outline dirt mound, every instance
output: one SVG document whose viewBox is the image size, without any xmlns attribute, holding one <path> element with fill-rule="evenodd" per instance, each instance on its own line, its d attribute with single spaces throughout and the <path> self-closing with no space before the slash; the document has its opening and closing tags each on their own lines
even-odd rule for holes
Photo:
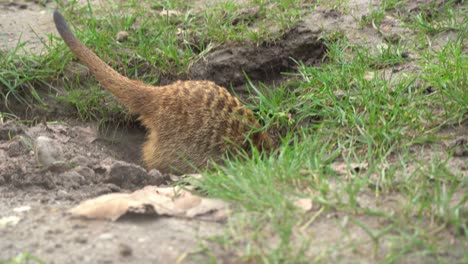
<svg viewBox="0 0 468 264">
<path fill-rule="evenodd" d="M 323 41 L 319 39 L 321 32 L 320 30 L 312 30 L 303 23 L 299 23 L 280 38 L 274 41 L 269 42 L 265 42 L 258 46 L 250 45 L 251 46 L 241 45 L 223 47 L 209 54 L 202 60 L 192 66 L 188 74 L 188 79 L 203 80 L 210 80 L 224 87 L 233 87 L 238 94 L 242 94 L 246 92 L 242 85 L 246 83 L 246 78 L 243 72 L 253 81 L 260 81 L 266 83 L 282 79 L 281 72 L 291 72 L 297 64 L 294 60 L 301 61 L 307 65 L 311 65 L 321 60 L 324 54 L 325 48 Z"/>
</svg>

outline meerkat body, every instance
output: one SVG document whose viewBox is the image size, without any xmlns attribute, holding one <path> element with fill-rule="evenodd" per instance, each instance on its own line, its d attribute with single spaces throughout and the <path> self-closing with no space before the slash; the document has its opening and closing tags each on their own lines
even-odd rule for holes
<svg viewBox="0 0 468 264">
<path fill-rule="evenodd" d="M 252 128 L 260 126 L 253 116 L 253 112 L 243 107 L 242 103 L 225 89 L 209 81 L 178 81 L 172 84 L 164 86 L 151 86 L 135 80 L 128 79 L 117 72 L 104 62 L 76 38 L 68 27 L 63 17 L 59 12 L 54 11 L 54 21 L 58 31 L 65 42 L 82 63 L 86 65 L 103 87 L 111 92 L 124 105 L 131 111 L 139 115 L 139 119 L 148 130 L 148 136 L 142 151 L 143 161 L 148 169 L 157 169 L 164 173 L 168 172 L 185 173 L 192 172 L 197 168 L 207 166 L 210 160 L 219 161 L 229 148 L 234 146 L 246 149 L 250 147 L 247 137 Z M 256 148 L 271 148 L 271 138 L 264 132 L 250 133 L 250 139 Z"/>
</svg>

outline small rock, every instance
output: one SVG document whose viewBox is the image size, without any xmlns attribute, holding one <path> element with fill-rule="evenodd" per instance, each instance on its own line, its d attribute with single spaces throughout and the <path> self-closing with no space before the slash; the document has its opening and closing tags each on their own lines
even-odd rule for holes
<svg viewBox="0 0 468 264">
<path fill-rule="evenodd" d="M 89 180 L 94 181 L 96 177 L 95 176 L 95 172 L 91 168 L 84 166 L 79 166 L 75 168 L 74 167 L 74 172 L 75 171 L 79 174 L 83 176 L 85 179 Z"/>
<path fill-rule="evenodd" d="M 145 169 L 137 165 L 121 161 L 116 161 L 111 165 L 107 174 L 104 181 L 106 183 L 112 183 L 122 188 L 126 188 L 130 189 L 136 187 L 141 187 L 147 178 L 148 180 L 148 175 Z"/>
<path fill-rule="evenodd" d="M 21 142 L 17 140 L 14 141 L 12 141 L 9 145 L 8 143 L 7 152 L 7 153 L 9 157 L 16 157 L 22 154 L 23 153 L 25 153 L 25 149 Z"/>
<path fill-rule="evenodd" d="M 88 241 L 89 240 L 85 237 L 80 236 L 78 237 L 77 237 L 73 240 L 76 242 L 80 244 L 86 244 Z"/>
<path fill-rule="evenodd" d="M 93 161 L 86 157 L 81 155 L 78 155 L 74 157 L 68 161 L 74 166 L 88 166 L 92 165 Z"/>
<path fill-rule="evenodd" d="M 126 244 L 120 243 L 118 247 L 119 247 L 119 254 L 124 257 L 127 257 L 132 255 L 132 251 L 133 251 L 131 247 L 130 246 Z"/>
<path fill-rule="evenodd" d="M 74 223 L 76 224 L 72 225 L 72 229 L 82 229 L 87 228 L 87 224 L 86 226 L 85 224 L 80 222 L 81 223 Z"/>
<path fill-rule="evenodd" d="M 167 175 L 163 175 L 162 173 L 155 169 L 152 169 L 152 170 L 148 172 L 148 177 L 147 184 L 150 185 L 154 185 L 159 186 L 166 183 L 171 180 L 169 176 Z"/>
<path fill-rule="evenodd" d="M 64 173 L 63 173 L 59 176 L 61 181 L 62 181 L 63 185 L 64 186 L 69 188 L 78 187 L 84 184 L 86 182 L 85 181 L 84 177 L 75 171 L 68 171 Z"/>
<path fill-rule="evenodd" d="M 114 238 L 114 235 L 111 233 L 104 233 L 100 235 L 99 234 L 98 239 L 103 240 L 109 240 Z"/>
<path fill-rule="evenodd" d="M 58 173 L 62 173 L 71 169 L 71 166 L 68 164 L 62 161 L 55 161 L 47 167 L 47 170 L 53 172 Z"/>
<path fill-rule="evenodd" d="M 61 160 L 61 149 L 57 142 L 54 140 L 50 138 L 44 136 L 40 136 L 36 138 L 36 143 L 35 150 L 36 158 L 40 165 L 45 166 L 43 167 L 48 167 L 55 162 Z"/>
<path fill-rule="evenodd" d="M 63 230 L 59 228 L 52 227 L 46 231 L 46 234 L 51 235 L 58 235 L 63 233 Z"/>
<path fill-rule="evenodd" d="M 119 42 L 123 42 L 127 40 L 129 35 L 128 32 L 124 31 L 119 31 L 121 32 L 118 32 L 116 36 L 116 40 Z"/>
<path fill-rule="evenodd" d="M 49 247 L 45 249 L 45 252 L 49 254 L 51 254 L 55 251 L 55 247 Z"/>
<path fill-rule="evenodd" d="M 71 200 L 72 196 L 71 194 L 64 190 L 59 190 L 56 195 L 59 200 L 61 199 L 62 200 Z"/>
</svg>

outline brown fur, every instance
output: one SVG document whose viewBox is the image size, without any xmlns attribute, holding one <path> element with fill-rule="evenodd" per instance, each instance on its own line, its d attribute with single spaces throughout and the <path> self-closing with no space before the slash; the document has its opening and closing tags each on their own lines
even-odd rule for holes
<svg viewBox="0 0 468 264">
<path fill-rule="evenodd" d="M 253 117 L 253 112 L 243 107 L 242 103 L 225 89 L 209 81 L 179 81 L 169 85 L 156 87 L 145 84 L 139 81 L 131 80 L 119 74 L 79 41 L 69 29 L 63 17 L 59 12 L 54 11 L 54 21 L 57 29 L 65 42 L 79 59 L 83 63 L 89 68 L 101 85 L 113 94 L 131 111 L 138 114 L 140 119 L 149 132 L 147 140 L 143 147 L 143 159 L 147 169 L 155 168 L 163 172 L 171 172 L 184 173 L 193 172 L 195 168 L 205 167 L 212 160 L 217 161 L 234 145 L 247 150 L 251 146 L 246 139 L 252 127 L 259 127 L 258 123 Z M 250 139 L 256 148 L 271 148 L 272 141 L 268 134 L 264 132 L 250 134 Z"/>
</svg>

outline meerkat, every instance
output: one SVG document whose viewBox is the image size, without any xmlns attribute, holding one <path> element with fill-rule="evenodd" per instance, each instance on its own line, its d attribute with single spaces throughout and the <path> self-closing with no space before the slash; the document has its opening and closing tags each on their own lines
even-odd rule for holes
<svg viewBox="0 0 468 264">
<path fill-rule="evenodd" d="M 141 123 L 147 128 L 148 134 L 142 149 L 142 156 L 143 162 L 147 169 L 156 169 L 164 173 L 190 173 L 199 168 L 206 167 L 211 161 L 220 162 L 222 158 L 229 150 L 242 149 L 248 151 L 252 145 L 259 150 L 269 150 L 272 146 L 272 140 L 269 134 L 265 132 L 252 132 L 254 128 L 260 128 L 260 124 L 255 118 L 252 111 L 244 107 L 242 103 L 225 89 L 209 81 L 178 81 L 172 84 L 163 86 L 151 86 L 137 80 L 132 80 L 120 74 L 103 61 L 74 36 L 60 12 L 55 10 L 53 16 L 56 27 L 60 35 L 66 44 L 82 63 L 87 66 L 100 84 L 109 91 L 130 111 L 137 114 Z"/>
</svg>

